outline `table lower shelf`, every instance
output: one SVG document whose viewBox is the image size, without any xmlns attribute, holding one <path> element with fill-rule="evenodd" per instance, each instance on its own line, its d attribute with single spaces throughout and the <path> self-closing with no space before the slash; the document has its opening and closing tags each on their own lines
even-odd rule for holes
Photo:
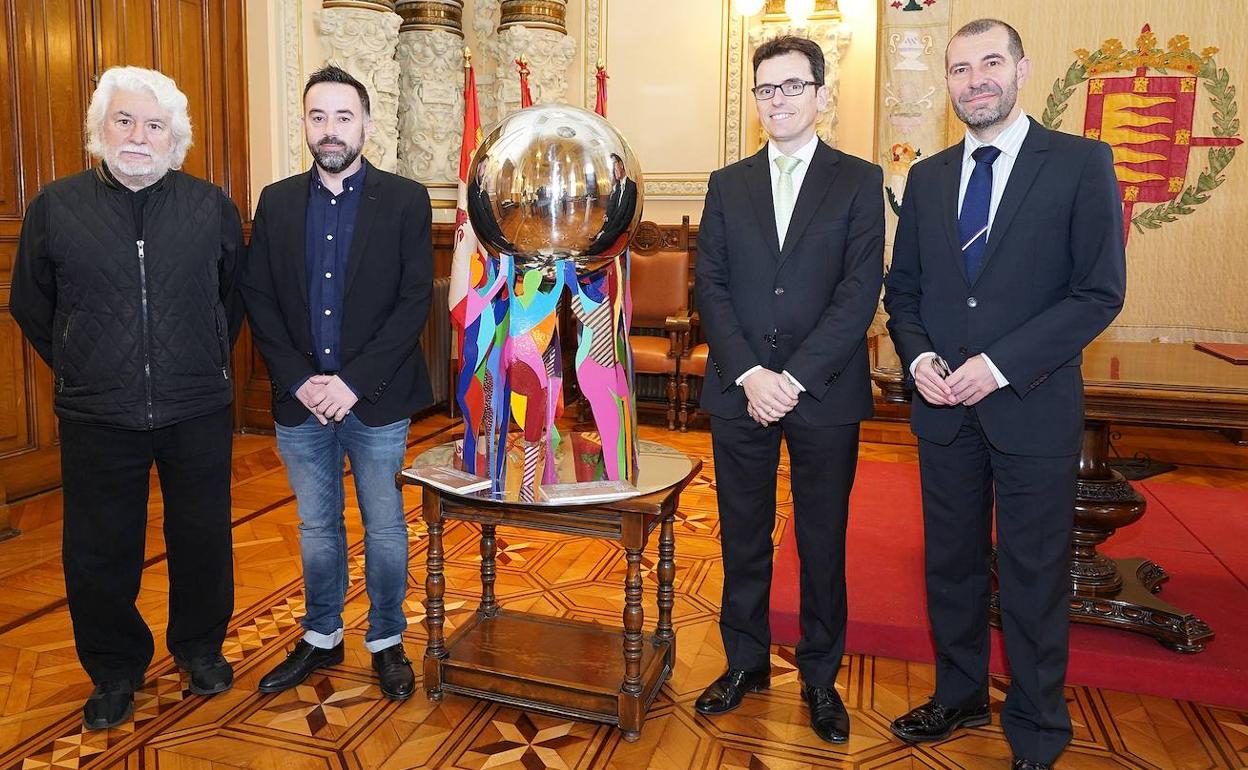
<svg viewBox="0 0 1248 770">
<path fill-rule="evenodd" d="M 442 690 L 574 718 L 616 724 L 627 732 L 638 731 L 646 711 L 671 672 L 671 642 L 643 634 L 639 694 L 630 695 L 622 691 L 625 673 L 624 630 L 577 621 L 503 611 L 492 617 L 476 616 L 447 640 L 445 659 L 424 658 L 426 688 L 432 693 Z"/>
</svg>

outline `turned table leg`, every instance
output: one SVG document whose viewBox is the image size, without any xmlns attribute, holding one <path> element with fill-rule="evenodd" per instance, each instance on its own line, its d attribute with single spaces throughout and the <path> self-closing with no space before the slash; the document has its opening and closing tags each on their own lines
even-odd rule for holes
<svg viewBox="0 0 1248 770">
<path fill-rule="evenodd" d="M 625 664 L 625 675 L 621 690 L 622 707 L 620 717 L 620 726 L 625 740 L 631 742 L 639 740 L 641 723 L 641 665 L 643 641 L 642 630 L 644 613 L 641 602 L 642 590 L 641 565 L 642 551 L 640 547 L 626 547 L 627 570 L 625 584 L 625 607 L 623 611 L 624 635 L 623 651 Z"/>
<path fill-rule="evenodd" d="M 658 584 L 657 596 L 658 616 L 655 644 L 667 643 L 667 665 L 669 670 L 674 669 L 675 655 L 675 639 L 672 620 L 672 612 L 674 605 L 674 579 L 675 575 L 674 552 L 674 513 L 664 518 L 661 524 L 658 552 L 659 558 L 657 570 Z"/>
<path fill-rule="evenodd" d="M 426 487 L 423 498 L 423 515 L 428 527 L 427 570 L 425 583 L 426 595 L 425 604 L 426 612 L 427 644 L 423 664 L 426 693 L 431 700 L 437 701 L 442 699 L 441 678 L 441 663 L 447 656 L 443 632 L 445 615 L 444 600 L 445 586 L 443 540 L 443 526 L 440 496 Z"/>
<path fill-rule="evenodd" d="M 495 524 L 481 524 L 481 540 L 480 544 L 481 564 L 481 582 L 482 588 L 481 601 L 478 613 L 484 617 L 494 617 L 498 612 L 498 605 L 495 594 L 496 566 L 496 547 Z"/>
</svg>

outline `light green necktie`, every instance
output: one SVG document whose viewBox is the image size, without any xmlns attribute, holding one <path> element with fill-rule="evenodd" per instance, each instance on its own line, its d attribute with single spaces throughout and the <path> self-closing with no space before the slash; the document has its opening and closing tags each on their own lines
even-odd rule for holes
<svg viewBox="0 0 1248 770">
<path fill-rule="evenodd" d="M 773 160 L 780 172 L 774 198 L 774 203 L 777 220 L 778 242 L 783 248 L 787 231 L 794 207 L 796 196 L 793 181 L 793 172 L 803 160 L 799 158 L 780 154 Z"/>
</svg>

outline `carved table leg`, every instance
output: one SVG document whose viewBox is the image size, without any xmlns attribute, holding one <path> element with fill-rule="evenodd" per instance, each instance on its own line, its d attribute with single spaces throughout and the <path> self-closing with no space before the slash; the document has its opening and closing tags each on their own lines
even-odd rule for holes
<svg viewBox="0 0 1248 770">
<path fill-rule="evenodd" d="M 659 558 L 657 571 L 658 583 L 657 599 L 658 611 L 658 620 L 656 630 L 656 643 L 668 643 L 667 666 L 669 671 L 674 670 L 675 656 L 675 638 L 672 621 L 672 612 L 674 605 L 674 579 L 675 575 L 674 552 L 674 513 L 662 519 L 659 543 Z"/>
<path fill-rule="evenodd" d="M 633 742 L 639 739 L 641 723 L 641 665 L 643 641 L 642 632 L 644 613 L 641 602 L 642 589 L 641 568 L 642 551 L 640 547 L 634 548 L 626 547 L 627 571 L 625 585 L 625 607 L 623 613 L 625 674 L 621 692 L 621 703 L 620 726 L 625 741 Z"/>
<path fill-rule="evenodd" d="M 437 701 L 442 699 L 441 678 L 441 663 L 447 656 L 443 633 L 445 613 L 444 606 L 445 580 L 444 576 L 443 527 L 441 512 L 441 500 L 438 494 L 426 487 L 423 497 L 423 513 L 428 529 L 426 592 L 425 605 L 426 609 L 427 645 L 424 658 L 423 669 L 426 691 L 430 700 Z"/>
<path fill-rule="evenodd" d="M 1146 501 L 1122 475 L 1108 467 L 1109 424 L 1089 419 L 1085 424 L 1079 464 L 1072 542 L 1071 578 L 1073 591 L 1070 608 L 1071 620 L 1145 634 L 1172 650 L 1187 653 L 1200 652 L 1214 634 L 1201 619 L 1154 597 L 1169 576 L 1161 567 L 1145 559 L 1114 560 L 1098 552 L 1096 548 L 1122 527 L 1132 524 L 1145 513 Z M 999 598 L 994 594 L 989 609 L 996 623 L 999 611 Z"/>
<path fill-rule="evenodd" d="M 498 606 L 495 594 L 496 564 L 496 548 L 495 525 L 491 524 L 482 524 L 480 548 L 481 558 L 481 578 L 482 590 L 481 601 L 478 613 L 485 618 L 494 617 L 498 611 Z"/>
</svg>

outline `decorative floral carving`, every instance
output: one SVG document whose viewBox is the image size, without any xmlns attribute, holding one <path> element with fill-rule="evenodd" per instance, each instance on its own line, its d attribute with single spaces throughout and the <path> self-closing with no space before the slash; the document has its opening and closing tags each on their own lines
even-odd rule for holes
<svg viewBox="0 0 1248 770">
<path fill-rule="evenodd" d="M 327 55 L 327 62 L 341 66 L 366 85 L 369 90 L 374 131 L 364 149 L 365 155 L 378 167 L 392 172 L 398 167 L 398 112 L 400 88 L 400 68 L 396 55 L 401 18 L 397 14 L 357 8 L 328 8 L 319 13 L 317 28 Z"/>
<path fill-rule="evenodd" d="M 545 29 L 533 29 L 517 25 L 502 31 L 496 37 L 497 46 L 493 50 L 496 66 L 496 79 L 494 85 L 495 102 L 499 110 L 499 118 L 520 108 L 519 78 L 515 73 L 513 62 L 522 56 L 526 56 L 531 73 L 529 82 L 534 104 L 566 101 L 568 84 L 567 72 L 575 56 L 576 44 L 568 35 Z"/>
<path fill-rule="evenodd" d="M 416 30 L 399 33 L 397 54 L 401 75 L 401 99 L 398 106 L 398 173 L 425 183 L 456 183 L 463 117 L 463 39 L 449 32 L 438 30 Z"/>
</svg>

